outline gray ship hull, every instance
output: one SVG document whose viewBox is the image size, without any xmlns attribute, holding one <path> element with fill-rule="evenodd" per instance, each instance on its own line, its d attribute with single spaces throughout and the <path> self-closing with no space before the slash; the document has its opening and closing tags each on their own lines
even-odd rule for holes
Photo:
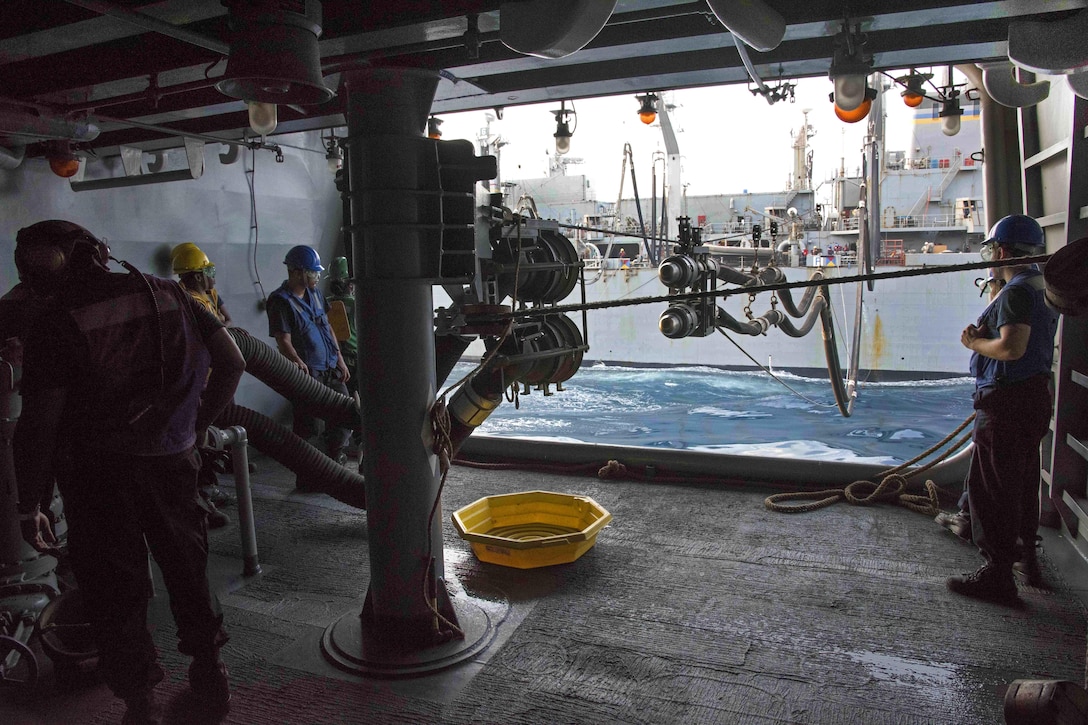
<svg viewBox="0 0 1088 725">
<path fill-rule="evenodd" d="M 977 318 L 985 304 L 973 283 L 979 272 L 962 271 L 877 281 L 874 291 L 863 290 L 860 361 L 861 379 L 876 380 L 933 379 L 968 375 L 969 352 L 960 343 L 960 331 Z M 806 337 L 792 338 L 773 328 L 764 336 L 757 337 L 728 333 L 736 345 L 720 333 L 703 338 L 669 339 L 658 331 L 658 318 L 668 304 L 659 302 L 594 310 L 589 313 L 587 361 L 612 365 L 655 366 L 697 365 L 734 369 L 757 368 L 745 352 L 761 365 L 803 375 L 825 375 L 828 365 L 818 324 Z M 587 271 L 586 296 L 589 303 L 618 301 L 669 294 L 653 268 L 618 269 L 615 259 L 606 261 L 612 268 Z M 843 369 L 847 364 L 855 314 L 857 283 L 829 286 Z M 943 254 L 939 255 L 909 255 L 908 264 L 925 257 L 927 266 L 957 264 L 979 261 L 976 254 Z M 720 303 L 729 314 L 744 321 L 744 307 L 750 303 L 747 295 L 732 295 Z M 808 280 L 816 269 L 801 267 L 783 268 L 789 281 Z M 756 316 L 770 308 L 771 293 L 762 293 L 750 304 Z M 856 267 L 823 268 L 824 275 L 832 278 L 855 275 Z M 903 266 L 880 266 L 877 271 L 890 273 L 907 268 Z"/>
</svg>

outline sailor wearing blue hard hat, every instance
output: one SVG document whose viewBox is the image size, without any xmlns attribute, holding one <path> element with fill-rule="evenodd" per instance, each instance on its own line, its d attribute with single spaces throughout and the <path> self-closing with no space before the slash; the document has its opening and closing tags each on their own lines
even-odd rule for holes
<svg viewBox="0 0 1088 725">
<path fill-rule="evenodd" d="M 269 296 L 267 306 L 270 336 L 275 338 L 279 351 L 298 368 L 339 393 L 348 395 L 346 383 L 350 378 L 350 373 L 327 316 L 328 306 L 325 298 L 317 286 L 323 268 L 318 252 L 309 246 L 299 245 L 289 249 L 284 259 L 289 276 L 278 289 Z M 350 428 L 325 426 L 324 439 L 328 456 L 341 462 L 347 461 L 343 449 L 350 435 Z M 294 414 L 293 432 L 305 439 L 317 433 L 319 427 L 317 419 L 296 407 Z"/>
<path fill-rule="evenodd" d="M 978 546 L 986 561 L 974 574 L 948 578 L 947 588 L 962 595 L 1007 601 L 1017 599 L 1014 570 L 1036 587 L 1041 583 L 1041 572 L 1036 553 L 1039 512 L 1040 442 L 1048 430 L 1053 406 L 1049 388 L 1057 314 L 1046 304 L 1043 274 L 1034 265 L 1014 263 L 994 269 L 994 276 L 1006 282 L 975 323 L 964 329 L 960 342 L 972 352 L 970 368 L 975 378 L 973 452 L 960 513 L 938 515 L 937 522 Z M 992 228 L 980 251 L 985 261 L 1008 261 L 1045 253 L 1045 237 L 1039 224 L 1030 216 L 1019 214 L 1003 217 Z"/>
</svg>

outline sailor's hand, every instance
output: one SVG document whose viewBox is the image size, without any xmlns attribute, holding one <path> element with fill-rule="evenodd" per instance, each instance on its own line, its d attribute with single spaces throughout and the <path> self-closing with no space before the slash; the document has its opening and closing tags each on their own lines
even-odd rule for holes
<svg viewBox="0 0 1088 725">
<path fill-rule="evenodd" d="M 965 347 L 973 350 L 973 345 L 980 336 L 980 330 L 974 325 L 968 325 L 963 331 L 961 335 L 961 344 Z"/>
<path fill-rule="evenodd" d="M 341 374 L 341 382 L 347 383 L 350 378 L 350 374 L 347 366 L 342 356 L 338 356 L 337 367 Z"/>
<path fill-rule="evenodd" d="M 196 431 L 196 439 L 194 444 L 196 449 L 203 449 L 208 447 L 208 432 L 207 428 L 198 428 Z"/>
<path fill-rule="evenodd" d="M 21 532 L 24 540 L 37 551 L 43 553 L 48 553 L 56 549 L 49 544 L 55 544 L 56 539 L 51 527 L 50 518 L 44 513 L 39 511 L 32 517 L 21 521 Z"/>
</svg>

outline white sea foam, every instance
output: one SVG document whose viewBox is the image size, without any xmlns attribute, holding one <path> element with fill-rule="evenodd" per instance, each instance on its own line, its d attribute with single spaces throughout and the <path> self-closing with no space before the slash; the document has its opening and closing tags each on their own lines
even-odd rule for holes
<svg viewBox="0 0 1088 725">
<path fill-rule="evenodd" d="M 700 406 L 690 410 L 688 415 L 707 415 L 729 419 L 744 419 L 767 418 L 774 417 L 769 413 L 763 413 L 752 411 L 739 411 L 708 406 Z"/>
<path fill-rule="evenodd" d="M 692 446 L 690 450 L 695 450 L 744 456 L 780 458 L 797 458 L 809 461 L 824 461 L 862 463 L 881 465 L 893 465 L 898 462 L 894 457 L 860 456 L 852 451 L 832 447 L 818 441 L 806 440 L 790 440 L 773 443 L 713 445 Z"/>
</svg>

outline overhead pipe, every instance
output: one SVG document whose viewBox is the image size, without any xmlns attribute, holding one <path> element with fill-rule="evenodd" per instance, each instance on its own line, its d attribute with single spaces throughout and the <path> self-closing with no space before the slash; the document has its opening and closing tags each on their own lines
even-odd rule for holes
<svg viewBox="0 0 1088 725">
<path fill-rule="evenodd" d="M 980 122 L 983 157 L 983 197 L 987 228 L 999 219 L 1010 214 L 1022 213 L 1023 203 L 1019 148 L 1020 144 L 1016 109 L 996 102 L 985 87 L 982 70 L 976 65 L 964 64 L 955 66 L 957 70 L 964 74 L 978 90 L 980 107 Z M 987 154 L 987 149 L 995 152 Z"/>
<path fill-rule="evenodd" d="M 279 146 L 262 142 L 233 139 L 186 131 L 169 127 L 145 123 L 133 120 L 99 114 L 95 114 L 95 119 L 102 122 L 115 124 L 126 127 L 140 128 L 168 135 L 214 143 L 237 146 L 252 149 L 279 150 Z M 0 96 L 0 104 L 14 105 L 34 109 L 46 117 L 60 117 L 52 113 L 52 107 L 41 104 L 18 99 Z M 76 141 L 88 141 L 98 137 L 96 132 L 93 138 L 70 139 Z M 30 118 L 39 118 L 32 115 Z"/>
<path fill-rule="evenodd" d="M 0 109 L 0 135 L 12 135 L 47 140 L 67 140 L 75 142 L 91 142 L 100 135 L 100 129 L 96 124 L 86 119 L 72 120 L 59 116 L 47 114 L 38 115 L 5 109 Z"/>
<path fill-rule="evenodd" d="M 111 106 L 151 99 L 156 100 L 166 96 L 201 90 L 214 87 L 219 78 L 177 84 L 166 86 L 151 85 L 145 90 L 136 92 L 65 105 L 63 110 L 67 113 L 90 111 Z"/>
</svg>

